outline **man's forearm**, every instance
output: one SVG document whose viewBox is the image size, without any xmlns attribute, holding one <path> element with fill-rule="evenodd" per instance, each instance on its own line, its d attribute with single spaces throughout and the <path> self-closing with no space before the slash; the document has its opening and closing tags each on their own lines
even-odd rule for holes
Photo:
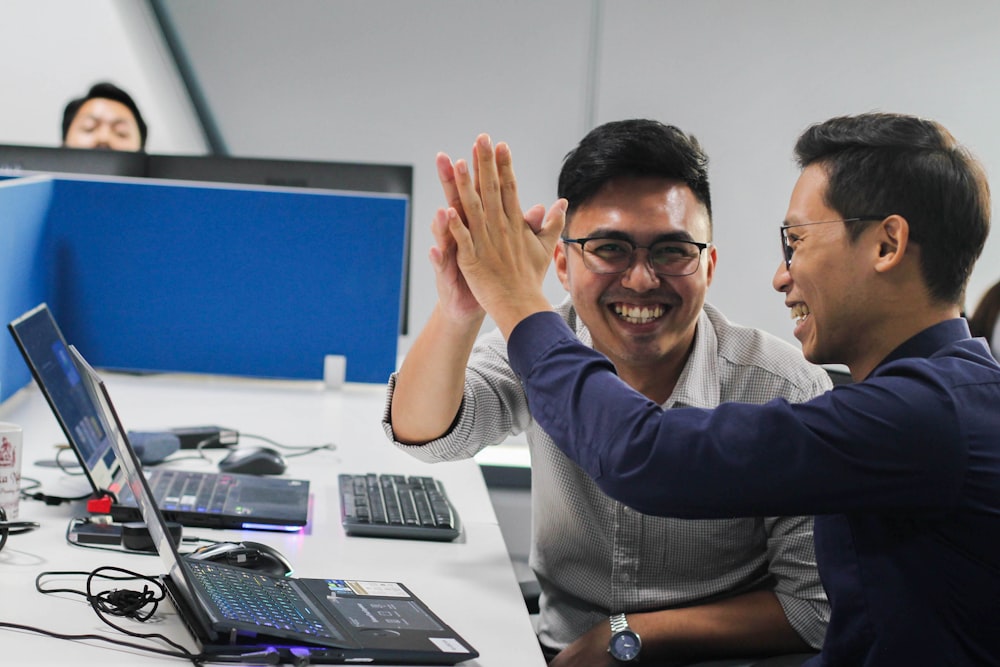
<svg viewBox="0 0 1000 667">
<path fill-rule="evenodd" d="M 630 626 L 643 638 L 643 655 L 658 656 L 673 659 L 702 659 L 715 657 L 767 655 L 813 651 L 791 626 L 776 595 L 770 591 L 757 591 L 707 604 L 684 608 L 628 615 Z"/>
<path fill-rule="evenodd" d="M 729 657 L 749 657 L 811 652 L 810 648 L 791 627 L 775 594 L 770 591 L 758 591 L 703 605 L 684 608 L 627 614 L 628 624 L 642 639 L 641 664 L 671 665 Z M 596 625 L 558 654 L 550 663 L 550 667 L 612 667 L 617 664 L 607 651 L 611 636 L 610 623 L 606 621 Z"/>
<path fill-rule="evenodd" d="M 391 406 L 392 427 L 396 440 L 408 444 L 421 444 L 444 435 L 454 420 L 462 402 L 466 366 L 483 318 L 463 324 L 451 322 L 436 307 L 426 325 L 409 350 L 397 375 Z"/>
</svg>

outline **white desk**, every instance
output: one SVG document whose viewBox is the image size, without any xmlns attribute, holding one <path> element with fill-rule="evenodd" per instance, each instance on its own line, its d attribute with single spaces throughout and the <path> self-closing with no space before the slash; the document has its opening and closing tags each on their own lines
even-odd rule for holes
<svg viewBox="0 0 1000 667">
<path fill-rule="evenodd" d="M 289 459 L 288 476 L 310 479 L 313 502 L 308 529 L 294 534 L 185 528 L 185 536 L 202 535 L 217 540 L 249 539 L 270 544 L 285 553 L 301 577 L 335 577 L 403 581 L 440 616 L 480 652 L 480 658 L 463 664 L 501 667 L 544 665 L 481 474 L 473 460 L 430 467 L 392 448 L 379 425 L 385 396 L 383 386 L 348 384 L 337 390 L 326 390 L 321 383 L 265 381 L 180 375 L 136 376 L 105 373 L 105 378 L 126 428 L 140 430 L 212 424 L 268 437 L 287 445 L 337 444 L 337 449 Z M 34 590 L 34 577 L 42 571 L 89 570 L 109 564 L 151 575 L 161 573 L 159 558 L 69 546 L 63 537 L 70 517 L 84 513 L 81 505 L 48 507 L 37 501 L 21 501 L 20 519 L 39 521 L 43 527 L 29 534 L 12 536 L 0 556 L 0 619 L 70 634 L 97 633 L 120 639 L 128 639 L 102 623 L 82 598 L 66 595 L 42 595 Z M 337 474 L 341 472 L 391 472 L 429 474 L 442 480 L 463 521 L 464 533 L 456 543 L 442 543 L 347 537 L 340 526 Z M 72 478 L 57 470 L 33 465 L 36 460 L 53 459 L 53 444 L 66 440 L 41 395 L 33 384 L 0 405 L 0 419 L 24 426 L 24 477 L 40 479 L 48 495 L 79 496 L 90 490 L 84 478 Z M 94 642 L 71 642 L 0 628 L 0 649 L 5 657 L 41 665 L 133 665 L 139 663 L 185 664 L 177 660 Z M 117 622 L 138 632 L 161 632 L 195 651 L 196 645 L 168 602 L 163 602 L 154 623 Z M 48 583 L 83 589 L 83 577 Z M 205 462 L 185 461 L 175 465 L 211 470 Z M 216 461 L 224 452 L 208 450 Z"/>
</svg>

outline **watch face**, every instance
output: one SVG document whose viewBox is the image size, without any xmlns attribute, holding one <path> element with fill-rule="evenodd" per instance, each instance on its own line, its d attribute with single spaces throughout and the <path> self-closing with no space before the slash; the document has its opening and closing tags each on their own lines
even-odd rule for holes
<svg viewBox="0 0 1000 667">
<path fill-rule="evenodd" d="M 637 658 L 641 647 L 641 643 L 637 634 L 630 630 L 623 630 L 618 632 L 612 637 L 609 648 L 610 653 L 616 660 L 623 661 L 631 661 Z"/>
</svg>

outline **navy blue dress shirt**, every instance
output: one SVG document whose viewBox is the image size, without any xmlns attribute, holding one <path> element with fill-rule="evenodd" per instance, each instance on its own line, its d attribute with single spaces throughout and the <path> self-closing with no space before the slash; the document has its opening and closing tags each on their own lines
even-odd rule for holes
<svg viewBox="0 0 1000 667">
<path fill-rule="evenodd" d="M 862 382 L 840 386 L 808 402 L 794 405 L 780 398 L 763 405 L 728 403 L 713 409 L 684 408 L 665 410 L 621 382 L 607 358 L 580 343 L 556 313 L 538 313 L 522 321 L 509 336 L 508 349 L 511 364 L 525 386 L 532 415 L 567 455 L 579 464 L 608 495 L 644 513 L 689 518 L 814 514 L 817 564 L 832 607 L 823 653 L 808 664 L 866 666 L 997 664 L 1000 659 L 1000 366 L 980 339 L 971 339 L 965 319 L 948 320 L 919 333 L 896 349 Z"/>
</svg>

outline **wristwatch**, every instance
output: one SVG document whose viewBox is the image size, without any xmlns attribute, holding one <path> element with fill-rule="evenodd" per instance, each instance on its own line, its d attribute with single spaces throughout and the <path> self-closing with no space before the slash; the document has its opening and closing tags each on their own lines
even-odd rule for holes
<svg viewBox="0 0 1000 667">
<path fill-rule="evenodd" d="M 615 660 L 622 663 L 634 663 L 638 662 L 641 649 L 641 640 L 638 634 L 630 628 L 624 612 L 610 616 L 610 622 L 612 635 L 608 647 L 608 651 Z"/>
</svg>

